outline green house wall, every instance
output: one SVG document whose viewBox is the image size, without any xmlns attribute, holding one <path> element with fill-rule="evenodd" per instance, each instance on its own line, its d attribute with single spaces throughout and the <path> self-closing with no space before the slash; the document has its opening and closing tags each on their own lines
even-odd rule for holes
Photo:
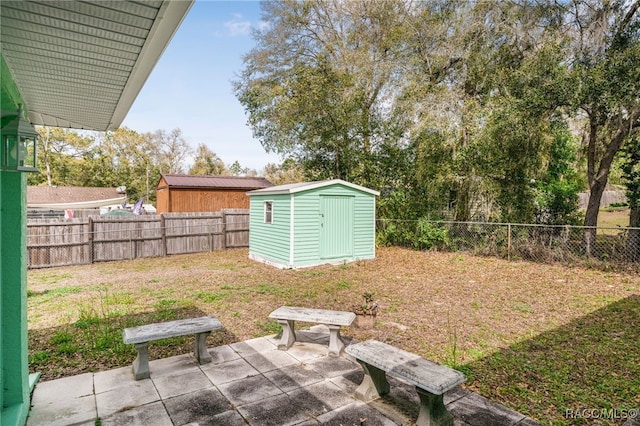
<svg viewBox="0 0 640 426">
<path fill-rule="evenodd" d="M 26 207 L 26 173 L 0 171 L 0 343 L 0 395 L 1 411 L 0 424 L 8 426 L 25 424 L 30 405 L 29 396 L 27 314 Z M 3 110 L 17 110 L 22 100 L 4 60 L 0 54 L 0 87 L 1 105 Z"/>
<path fill-rule="evenodd" d="M 371 259 L 375 257 L 375 195 L 340 184 L 335 184 L 287 194 L 269 195 L 251 195 L 250 246 L 250 257 L 285 268 L 293 268 L 313 266 L 318 264 L 347 262 L 363 259 Z M 335 256 L 323 254 L 321 244 L 323 221 L 328 219 L 322 217 L 322 197 L 334 197 L 352 200 L 350 211 L 343 210 L 340 214 L 350 215 L 350 218 L 334 218 L 339 226 L 350 223 L 351 229 L 345 231 L 349 233 L 350 242 L 337 242 L 334 248 L 341 253 L 348 250 L 348 254 Z M 264 201 L 274 201 L 274 225 L 265 224 L 263 218 Z M 349 248 L 340 246 L 345 243 Z M 282 221 L 277 221 L 280 214 Z"/>
</svg>

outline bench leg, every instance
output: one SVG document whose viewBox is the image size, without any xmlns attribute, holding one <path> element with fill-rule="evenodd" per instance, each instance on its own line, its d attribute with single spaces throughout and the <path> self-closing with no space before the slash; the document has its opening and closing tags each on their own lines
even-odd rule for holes
<svg viewBox="0 0 640 426">
<path fill-rule="evenodd" d="M 148 357 L 148 345 L 147 341 L 142 343 L 138 343 L 134 345 L 138 353 L 136 358 L 133 363 L 133 371 L 135 380 L 145 379 L 150 377 Z"/>
<path fill-rule="evenodd" d="M 207 349 L 206 340 L 210 332 L 204 332 L 202 333 L 196 333 L 195 337 L 195 341 L 194 354 L 199 364 L 204 364 L 209 363 L 213 360 Z"/>
<path fill-rule="evenodd" d="M 345 345 L 340 335 L 340 326 L 333 325 L 329 325 L 330 334 L 329 347 L 329 356 L 335 356 L 339 357 L 341 353 L 345 346 Z"/>
<path fill-rule="evenodd" d="M 454 421 L 453 416 L 448 412 L 443 402 L 443 395 L 436 395 L 426 391 L 418 387 L 416 387 L 420 400 L 420 409 L 418 418 L 416 422 L 416 426 L 454 426 Z"/>
<path fill-rule="evenodd" d="M 359 399 L 366 402 L 378 398 L 383 395 L 388 394 L 390 390 L 390 386 L 387 380 L 385 371 L 359 360 L 357 360 L 362 367 L 365 373 L 362 382 L 356 390 L 354 395 Z"/>
<path fill-rule="evenodd" d="M 277 346 L 279 350 L 283 350 L 286 351 L 296 340 L 294 328 L 294 320 L 287 320 L 277 319 L 278 323 L 282 326 L 282 336 L 280 341 Z"/>
</svg>

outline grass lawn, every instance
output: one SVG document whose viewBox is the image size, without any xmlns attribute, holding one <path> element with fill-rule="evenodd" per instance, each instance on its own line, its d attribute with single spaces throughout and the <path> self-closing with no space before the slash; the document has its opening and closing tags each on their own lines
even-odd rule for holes
<svg viewBox="0 0 640 426">
<path fill-rule="evenodd" d="M 399 248 L 378 248 L 378 259 L 337 266 L 325 266 L 296 270 L 280 270 L 248 260 L 246 249 L 30 271 L 28 287 L 29 343 L 31 371 L 42 371 L 44 380 L 91 371 L 99 371 L 129 364 L 135 357 L 134 347 L 122 345 L 122 327 L 207 314 L 215 316 L 227 327 L 225 333 L 213 333 L 207 344 L 211 346 L 279 332 L 279 325 L 267 317 L 270 312 L 283 304 L 349 311 L 362 301 L 363 293 L 372 291 L 381 308 L 374 329 L 347 328 L 342 333 L 361 339 L 377 339 L 463 371 L 469 379 L 465 386 L 546 424 L 622 424 L 624 420 L 566 419 L 566 410 L 630 410 L 640 407 L 640 275 L 478 257 L 457 253 L 418 252 Z M 150 344 L 150 359 L 191 352 L 192 338 L 177 338 Z"/>
<path fill-rule="evenodd" d="M 608 209 L 600 209 L 598 216 L 598 227 L 610 227 L 614 228 L 619 227 L 629 227 L 630 210 L 627 208 L 612 208 Z"/>
</svg>

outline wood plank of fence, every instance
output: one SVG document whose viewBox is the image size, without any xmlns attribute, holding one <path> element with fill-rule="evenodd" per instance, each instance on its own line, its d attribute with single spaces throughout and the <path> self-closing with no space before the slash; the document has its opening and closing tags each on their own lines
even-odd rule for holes
<svg viewBox="0 0 640 426">
<path fill-rule="evenodd" d="M 221 213 L 202 213 L 198 214 L 188 213 L 165 213 L 165 227 L 166 249 L 167 254 L 180 254 L 206 251 L 219 250 L 223 248 L 221 241 L 223 234 L 223 230 L 222 221 L 223 217 Z"/>
<path fill-rule="evenodd" d="M 245 247 L 249 245 L 249 215 L 247 209 L 225 209 L 221 212 L 224 216 L 225 232 L 225 247 L 230 248 Z"/>
<path fill-rule="evenodd" d="M 146 215 L 142 216 L 101 216 L 93 217 L 93 262 L 133 259 L 145 257 L 158 257 L 162 255 L 161 243 L 162 239 L 160 224 L 160 217 L 156 215 Z"/>
<path fill-rule="evenodd" d="M 56 219 L 30 220 L 27 229 L 27 240 L 28 260 L 29 268 L 76 265 L 89 263 L 89 246 L 86 237 L 88 229 L 88 221 L 81 219 L 73 219 L 62 222 Z"/>
<path fill-rule="evenodd" d="M 85 219 L 62 219 L 28 220 L 27 244 L 29 268 L 38 268 L 130 259 L 217 250 L 221 250 L 230 247 L 247 247 L 249 243 L 249 209 L 229 209 L 222 212 L 206 213 L 167 213 L 160 215 L 126 216 L 91 216 Z"/>
</svg>

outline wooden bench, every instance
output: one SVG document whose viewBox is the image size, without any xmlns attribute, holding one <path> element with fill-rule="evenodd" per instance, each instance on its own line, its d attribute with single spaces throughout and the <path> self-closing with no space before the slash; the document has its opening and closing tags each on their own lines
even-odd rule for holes
<svg viewBox="0 0 640 426">
<path fill-rule="evenodd" d="M 148 358 L 148 343 L 154 341 L 166 338 L 195 334 L 195 338 L 194 355 L 201 365 L 212 361 L 211 357 L 207 350 L 206 343 L 207 336 L 214 330 L 219 330 L 223 328 L 222 324 L 216 318 L 205 316 L 199 318 L 178 320 L 174 321 L 152 324 L 129 328 L 125 328 L 123 334 L 123 340 L 125 344 L 134 344 L 138 352 L 138 356 L 133 363 L 133 371 L 136 380 L 144 379 L 150 377 Z"/>
<path fill-rule="evenodd" d="M 467 380 L 461 372 L 422 358 L 416 355 L 375 340 L 370 340 L 351 345 L 346 348 L 346 353 L 354 357 L 364 369 L 365 375 L 361 384 L 356 390 L 356 396 L 366 402 L 388 393 L 391 388 L 386 378 L 386 373 L 409 382 L 416 387 L 420 400 L 420 410 L 416 425 L 421 426 L 444 425 L 449 426 L 453 425 L 453 417 L 446 409 L 443 402 L 443 394 Z"/>
<path fill-rule="evenodd" d="M 340 335 L 340 326 L 350 326 L 356 317 L 355 313 L 350 312 L 315 309 L 296 307 L 283 306 L 272 312 L 269 317 L 278 321 L 283 328 L 282 337 L 278 345 L 278 349 L 283 350 L 287 350 L 296 340 L 294 328 L 295 321 L 309 322 L 323 324 L 328 326 L 330 331 L 329 348 L 329 355 L 339 357 L 345 345 Z"/>
</svg>

